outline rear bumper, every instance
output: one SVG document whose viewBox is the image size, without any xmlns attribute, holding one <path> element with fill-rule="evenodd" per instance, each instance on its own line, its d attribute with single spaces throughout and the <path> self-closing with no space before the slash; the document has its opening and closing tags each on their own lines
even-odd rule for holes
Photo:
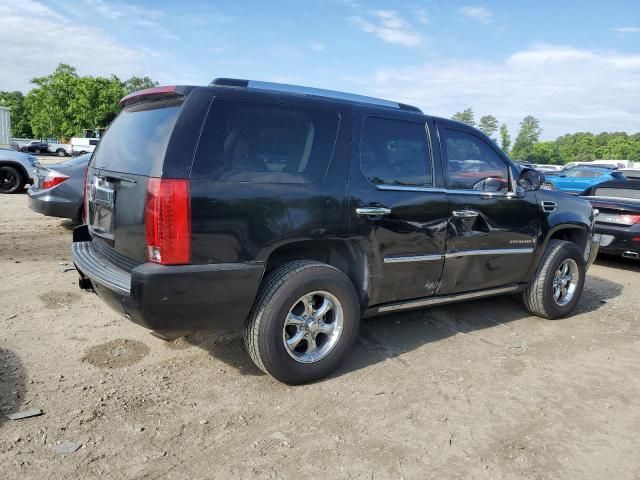
<svg viewBox="0 0 640 480">
<path fill-rule="evenodd" d="M 57 197 L 53 194 L 44 193 L 43 195 L 39 195 L 40 192 L 33 193 L 31 189 L 28 191 L 29 201 L 29 208 L 34 211 L 43 215 L 64 218 L 74 219 L 75 216 L 82 204 L 82 199 L 79 201 L 71 201 L 63 198 Z"/>
<path fill-rule="evenodd" d="M 253 305 L 263 273 L 264 264 L 226 264 L 167 266 L 150 263 L 141 264 L 130 271 L 122 270 L 97 253 L 81 232 L 75 233 L 72 251 L 74 263 L 80 275 L 80 287 L 92 290 L 113 309 L 141 326 L 158 331 L 201 330 L 241 330 Z M 77 229 L 86 229 L 86 225 Z"/>
<path fill-rule="evenodd" d="M 596 230 L 601 236 L 600 252 L 613 255 L 623 255 L 629 252 L 640 255 L 640 242 L 632 240 L 636 238 L 640 237 L 640 230 L 637 226 L 629 227 L 608 227 L 600 225 L 596 225 Z"/>
</svg>

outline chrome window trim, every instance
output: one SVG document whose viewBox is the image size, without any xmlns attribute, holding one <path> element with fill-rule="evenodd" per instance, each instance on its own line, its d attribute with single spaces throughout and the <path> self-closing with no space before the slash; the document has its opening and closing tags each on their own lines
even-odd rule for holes
<svg viewBox="0 0 640 480">
<path fill-rule="evenodd" d="M 423 255 L 395 256 L 384 257 L 384 263 L 393 263 L 416 262 L 426 261 L 443 260 L 445 255 L 439 254 L 425 254 Z"/>
<path fill-rule="evenodd" d="M 415 300 L 408 302 L 384 305 L 376 309 L 378 313 L 390 312 L 394 311 L 448 303 L 451 303 L 462 300 L 468 300 L 478 298 L 482 298 L 487 296 L 498 295 L 513 292 L 519 290 L 521 286 L 515 285 L 514 285 L 467 293 L 450 295 L 441 297 L 433 297 L 419 300 Z"/>
</svg>

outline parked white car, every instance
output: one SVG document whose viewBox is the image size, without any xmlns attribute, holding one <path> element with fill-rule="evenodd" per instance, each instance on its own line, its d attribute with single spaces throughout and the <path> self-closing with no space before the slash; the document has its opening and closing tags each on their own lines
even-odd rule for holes
<svg viewBox="0 0 640 480">
<path fill-rule="evenodd" d="M 48 143 L 48 149 L 49 153 L 55 154 L 61 157 L 70 156 L 72 153 L 72 144 L 56 143 Z"/>
<path fill-rule="evenodd" d="M 87 138 L 75 137 L 71 139 L 71 148 L 72 146 L 71 154 L 75 156 L 76 155 L 81 155 L 87 153 L 93 153 L 100 139 L 92 138 Z"/>
</svg>

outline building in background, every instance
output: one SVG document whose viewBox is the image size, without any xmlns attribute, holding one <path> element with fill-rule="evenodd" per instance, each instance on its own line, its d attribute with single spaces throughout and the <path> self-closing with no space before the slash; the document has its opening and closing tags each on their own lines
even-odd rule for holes
<svg viewBox="0 0 640 480">
<path fill-rule="evenodd" d="M 10 109 L 6 107 L 0 107 L 0 148 L 10 148 L 11 144 L 11 124 Z"/>
</svg>

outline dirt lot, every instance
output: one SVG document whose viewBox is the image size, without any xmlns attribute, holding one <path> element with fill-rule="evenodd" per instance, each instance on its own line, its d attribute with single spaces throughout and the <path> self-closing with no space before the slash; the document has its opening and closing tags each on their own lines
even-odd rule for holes
<svg viewBox="0 0 640 480">
<path fill-rule="evenodd" d="M 517 299 L 506 297 L 366 320 L 356 349 L 334 376 L 310 386 L 287 387 L 260 373 L 245 356 L 240 336 L 199 334 L 167 344 L 108 310 L 94 295 L 79 291 L 70 260 L 71 233 L 64 221 L 39 216 L 28 209 L 26 194 L 0 197 L 0 271 L 4 272 L 0 290 L 0 413 L 40 408 L 44 415 L 16 421 L 0 415 L 0 479 L 52 478 L 324 478 L 569 479 L 640 479 L 640 360 L 639 264 L 614 259 L 600 260 L 589 272 L 585 294 L 575 316 L 552 322 L 528 316 Z M 75 453 L 58 453 L 66 441 L 82 444 Z"/>
</svg>

